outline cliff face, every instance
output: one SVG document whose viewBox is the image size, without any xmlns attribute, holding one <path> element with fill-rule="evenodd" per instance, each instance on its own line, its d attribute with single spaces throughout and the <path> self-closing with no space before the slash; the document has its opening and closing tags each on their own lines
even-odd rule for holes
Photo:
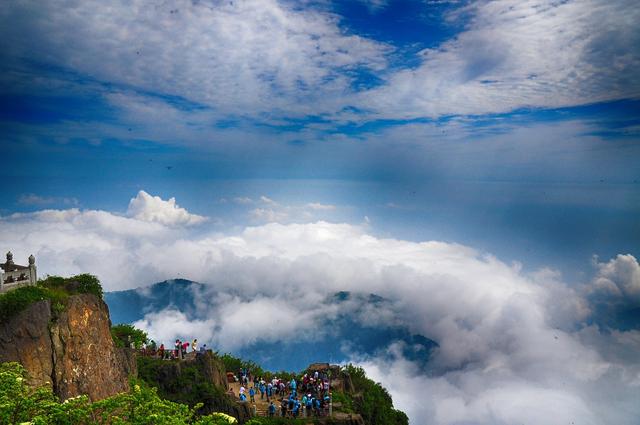
<svg viewBox="0 0 640 425">
<path fill-rule="evenodd" d="M 215 412 L 224 412 L 237 418 L 242 424 L 252 416 L 248 403 L 238 403 L 226 394 L 228 387 L 225 368 L 221 360 L 210 352 L 201 355 L 189 357 L 184 361 L 167 361 L 143 357 L 138 357 L 138 377 L 157 388 L 161 396 L 170 400 L 191 405 L 198 403 L 204 403 L 199 414 L 209 414 Z"/>
<path fill-rule="evenodd" d="M 46 300 L 35 303 L 9 321 L 0 323 L 0 362 L 14 361 L 21 363 L 29 373 L 30 384 L 39 386 L 47 384 L 51 386 L 53 367 L 52 344 L 48 325 L 51 320 L 51 314 L 50 301 Z"/>
<path fill-rule="evenodd" d="M 135 362 L 126 361 L 128 355 L 114 345 L 110 332 L 110 324 L 108 308 L 104 302 L 93 295 L 83 294 L 70 296 L 63 311 L 53 316 L 50 301 L 41 301 L 33 304 L 7 322 L 0 324 L 0 362 L 16 361 L 22 364 L 28 372 L 31 383 L 37 385 L 50 385 L 54 391 L 62 400 L 86 393 L 92 400 L 98 400 L 129 389 L 128 378 L 129 373 L 135 374 Z"/>
</svg>

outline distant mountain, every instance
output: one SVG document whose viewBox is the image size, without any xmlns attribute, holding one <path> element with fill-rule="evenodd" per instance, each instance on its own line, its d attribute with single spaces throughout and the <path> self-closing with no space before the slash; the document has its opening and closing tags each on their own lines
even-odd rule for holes
<svg viewBox="0 0 640 425">
<path fill-rule="evenodd" d="M 194 291 L 205 288 L 203 284 L 183 279 L 174 279 L 157 283 L 152 286 L 122 291 L 108 292 L 104 294 L 104 298 L 109 307 L 112 324 L 131 323 L 143 319 L 147 313 L 159 311 L 172 307 L 189 315 L 196 310 L 194 302 Z"/>
<path fill-rule="evenodd" d="M 432 350 L 437 347 L 437 343 L 423 336 L 411 333 L 406 326 L 395 324 L 367 326 L 362 319 L 364 313 L 383 309 L 391 302 L 374 294 L 339 292 L 325 299 L 320 308 L 333 308 L 338 312 L 320 323 L 302 323 L 299 332 L 305 337 L 279 342 L 258 341 L 244 346 L 232 354 L 247 359 L 251 359 L 271 370 L 300 370 L 314 362 L 327 362 L 338 363 L 347 360 L 353 354 L 364 356 L 369 355 L 384 355 L 390 343 L 399 341 L 405 357 L 423 364 L 425 368 Z M 219 294 L 208 285 L 181 279 L 175 279 L 158 283 L 148 287 L 131 290 L 105 293 L 105 299 L 110 309 L 112 323 L 131 323 L 143 319 L 145 314 L 173 308 L 186 314 L 190 320 L 206 318 L 195 302 L 202 304 L 204 295 L 214 300 Z"/>
</svg>

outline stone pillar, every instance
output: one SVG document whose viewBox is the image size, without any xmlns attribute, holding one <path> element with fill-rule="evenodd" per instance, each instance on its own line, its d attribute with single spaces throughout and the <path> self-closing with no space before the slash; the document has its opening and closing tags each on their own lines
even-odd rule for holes
<svg viewBox="0 0 640 425">
<path fill-rule="evenodd" d="M 36 285 L 37 281 L 37 271 L 35 263 L 35 258 L 32 253 L 32 255 L 30 255 L 28 259 L 29 267 L 29 276 L 30 284 L 32 285 Z"/>
</svg>

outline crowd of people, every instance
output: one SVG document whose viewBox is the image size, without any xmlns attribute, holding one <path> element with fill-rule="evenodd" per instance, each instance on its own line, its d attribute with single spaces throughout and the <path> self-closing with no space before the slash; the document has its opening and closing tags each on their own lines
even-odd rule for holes
<svg viewBox="0 0 640 425">
<path fill-rule="evenodd" d="M 265 400 L 269 403 L 267 413 L 270 418 L 275 416 L 296 418 L 300 417 L 325 416 L 330 414 L 331 396 L 330 376 L 324 371 L 315 371 L 311 373 L 306 373 L 299 379 L 293 378 L 288 382 L 277 377 L 267 381 L 257 376 L 252 376 L 251 372 L 241 368 L 238 374 L 241 385 L 238 396 L 240 402 L 255 402 L 255 398 L 259 395 L 261 400 Z"/>
<path fill-rule="evenodd" d="M 330 414 L 331 396 L 331 381 L 328 371 L 315 371 L 305 374 L 298 379 L 294 377 L 289 380 L 274 377 L 269 380 L 253 375 L 250 370 L 243 368 L 237 372 L 237 378 L 240 383 L 238 398 L 240 402 L 248 402 L 255 403 L 258 396 L 268 404 L 267 413 L 268 417 L 285 417 L 296 418 L 300 417 L 325 416 Z M 190 342 L 177 339 L 171 348 L 165 347 L 164 342 L 159 346 L 143 345 L 142 350 L 144 355 L 152 356 L 167 360 L 184 360 L 189 353 L 195 353 L 195 357 L 207 352 L 207 344 L 200 346 L 197 339 Z M 231 388 L 228 394 L 236 397 Z"/>
<path fill-rule="evenodd" d="M 166 348 L 163 342 L 158 348 L 154 343 L 148 346 L 144 343 L 141 350 L 143 355 L 156 356 L 161 359 L 170 360 L 176 359 L 180 360 L 185 359 L 189 352 L 194 353 L 197 355 L 205 353 L 208 349 L 206 344 L 199 346 L 197 338 L 190 342 L 176 339 L 173 348 Z"/>
</svg>

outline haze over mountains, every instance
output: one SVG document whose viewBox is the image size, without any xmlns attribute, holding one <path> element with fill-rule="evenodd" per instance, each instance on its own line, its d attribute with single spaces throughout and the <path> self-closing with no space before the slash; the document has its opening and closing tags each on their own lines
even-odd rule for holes
<svg viewBox="0 0 640 425">
<path fill-rule="evenodd" d="M 314 362 L 342 363 L 356 356 L 383 356 L 391 342 L 402 343 L 402 355 L 426 368 L 432 348 L 437 347 L 437 343 L 421 335 L 412 334 L 407 326 L 393 320 L 381 325 L 380 320 L 367 320 L 371 316 L 391 305 L 390 301 L 373 294 L 338 292 L 315 305 L 310 305 L 309 309 L 325 311 L 329 313 L 310 320 L 303 317 L 295 321 L 291 337 L 280 341 L 257 338 L 235 347 L 232 354 L 255 361 L 267 369 L 295 371 L 300 370 Z M 109 306 L 112 323 L 131 323 L 148 328 L 150 323 L 144 317 L 162 315 L 180 320 L 180 314 L 184 315 L 187 322 L 202 321 L 206 323 L 229 295 L 218 293 L 214 287 L 183 279 L 175 279 L 136 289 L 105 293 L 105 300 Z M 197 334 L 202 328 L 188 329 L 177 322 L 162 330 L 151 326 L 151 337 L 168 347 L 172 347 L 173 337 L 188 339 L 198 338 L 201 344 L 206 343 L 213 349 L 224 351 L 230 344 L 216 335 L 221 327 L 214 324 L 201 335 Z M 289 317 L 279 317 L 277 313 L 259 316 L 248 310 L 239 312 L 239 326 L 250 328 L 265 322 L 276 328 L 290 325 L 282 323 Z"/>
</svg>

